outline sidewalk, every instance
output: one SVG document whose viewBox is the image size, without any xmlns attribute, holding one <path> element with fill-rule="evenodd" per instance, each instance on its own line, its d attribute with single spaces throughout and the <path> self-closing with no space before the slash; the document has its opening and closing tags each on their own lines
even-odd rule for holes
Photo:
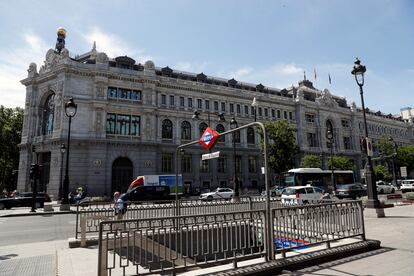
<svg viewBox="0 0 414 276">
<path fill-rule="evenodd" d="M 367 239 L 379 239 L 383 248 L 373 251 L 297 271 L 286 273 L 285 275 L 390 275 L 414 275 L 414 205 L 405 205 L 392 208 L 386 208 L 386 218 L 365 218 Z M 67 240 L 33 243 L 7 246 L 0 247 L 0 275 L 5 276 L 52 275 L 67 276 L 86 276 L 97 275 L 97 245 L 86 248 L 77 248 L 69 249 Z"/>
<path fill-rule="evenodd" d="M 13 208 L 8 210 L 4 209 L 5 210 L 0 210 L 0 217 L 9 217 L 22 216 L 43 215 L 51 215 L 62 214 L 75 213 L 76 211 L 76 206 L 72 206 L 70 207 L 70 211 L 60 211 L 60 205 L 56 201 L 52 201 L 51 203 L 53 208 L 53 211 L 44 211 L 44 208 L 38 208 L 37 207 L 36 212 L 29 212 L 31 211 L 31 207 L 25 207 Z"/>
</svg>

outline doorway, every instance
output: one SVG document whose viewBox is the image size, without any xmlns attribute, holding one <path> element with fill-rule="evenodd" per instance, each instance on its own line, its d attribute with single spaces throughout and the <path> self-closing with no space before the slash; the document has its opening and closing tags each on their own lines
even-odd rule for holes
<svg viewBox="0 0 414 276">
<path fill-rule="evenodd" d="M 112 169 L 112 185 L 111 196 L 115 191 L 124 192 L 128 189 L 128 187 L 133 179 L 133 165 L 129 158 L 123 157 L 119 157 L 113 162 Z"/>
</svg>

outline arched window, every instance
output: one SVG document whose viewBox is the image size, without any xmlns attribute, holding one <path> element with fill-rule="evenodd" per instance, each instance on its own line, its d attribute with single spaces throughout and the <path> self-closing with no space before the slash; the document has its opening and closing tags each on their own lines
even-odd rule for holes
<svg viewBox="0 0 414 276">
<path fill-rule="evenodd" d="M 199 128 L 200 134 L 200 138 L 208 126 L 206 123 L 202 122 L 203 123 L 200 123 Z"/>
<path fill-rule="evenodd" d="M 42 134 L 45 135 L 51 134 L 53 132 L 54 112 L 55 107 L 54 102 L 54 98 L 55 94 L 51 94 L 46 100 L 45 103 L 43 110 L 43 115 L 42 130 Z"/>
<path fill-rule="evenodd" d="M 216 131 L 219 133 L 221 133 L 225 132 L 225 129 L 223 125 L 222 124 L 218 124 L 216 127 Z M 220 136 L 219 140 L 217 141 L 221 142 L 225 142 L 225 136 Z"/>
<path fill-rule="evenodd" d="M 247 130 L 247 143 L 250 144 L 255 144 L 255 133 L 253 128 L 252 127 L 248 127 Z"/>
<path fill-rule="evenodd" d="M 162 138 L 165 139 L 172 139 L 173 137 L 173 126 L 172 122 L 168 119 L 164 119 L 162 123 Z"/>
<path fill-rule="evenodd" d="M 186 140 L 191 140 L 191 124 L 187 121 L 183 121 L 181 125 L 181 139 Z"/>
</svg>

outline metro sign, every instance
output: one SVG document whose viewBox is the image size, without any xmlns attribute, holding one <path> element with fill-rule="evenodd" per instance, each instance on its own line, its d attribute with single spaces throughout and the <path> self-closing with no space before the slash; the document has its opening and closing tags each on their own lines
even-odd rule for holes
<svg viewBox="0 0 414 276">
<path fill-rule="evenodd" d="M 199 140 L 199 142 L 202 146 L 208 150 L 209 150 L 213 147 L 219 136 L 219 133 L 209 127 L 206 128 L 206 129 Z"/>
</svg>

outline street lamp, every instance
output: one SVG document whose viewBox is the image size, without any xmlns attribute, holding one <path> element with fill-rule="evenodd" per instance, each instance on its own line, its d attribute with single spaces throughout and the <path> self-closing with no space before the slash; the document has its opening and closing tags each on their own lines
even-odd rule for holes
<svg viewBox="0 0 414 276">
<path fill-rule="evenodd" d="M 369 208 L 380 208 L 375 180 L 375 176 L 373 170 L 371 157 L 368 153 L 367 155 L 366 174 L 365 172 L 367 186 L 368 190 L 368 199 L 366 207 Z M 365 134 L 365 140 L 367 143 L 368 135 L 368 130 L 366 118 L 365 107 L 363 95 L 364 75 L 366 71 L 366 67 L 361 64 L 360 60 L 356 57 L 353 68 L 351 72 L 355 77 L 356 82 L 360 89 L 360 92 L 362 108 L 364 124 Z"/>
<path fill-rule="evenodd" d="M 395 160 L 397 153 L 397 145 L 394 141 L 392 137 L 389 137 L 389 143 L 390 141 L 393 145 L 392 161 L 392 165 L 393 181 L 393 185 L 395 185 L 397 184 L 396 181 L 395 162 Z"/>
<path fill-rule="evenodd" d="M 217 115 L 219 123 L 220 122 L 225 122 L 225 120 L 224 113 L 211 113 Z M 194 111 L 192 118 L 194 120 L 199 120 L 200 118 L 201 112 L 200 112 L 196 110 L 197 111 Z M 210 128 L 210 114 L 211 114 L 210 112 L 206 112 L 208 116 L 208 125 Z M 202 135 L 202 134 L 203 133 L 199 134 Z"/>
<path fill-rule="evenodd" d="M 233 147 L 234 165 L 234 179 L 233 186 L 235 194 L 234 195 L 234 200 L 237 201 L 239 200 L 239 182 L 237 177 L 236 152 L 236 132 L 233 132 L 232 135 L 233 143 Z M 231 120 L 230 123 L 230 128 L 233 129 L 238 128 L 238 124 L 234 116 Z"/>
<path fill-rule="evenodd" d="M 330 189 L 331 191 L 335 191 L 335 179 L 334 175 L 333 156 L 333 148 L 334 138 L 333 129 L 331 124 L 329 124 L 327 128 L 326 135 L 330 148 L 330 158 L 331 176 L 331 183 L 332 187 Z"/>
<path fill-rule="evenodd" d="M 62 200 L 63 196 L 62 195 L 62 190 L 63 182 L 62 184 L 63 174 L 63 162 L 65 151 L 66 153 L 66 148 L 65 143 L 62 143 L 60 147 L 61 157 L 61 165 L 60 174 L 59 191 L 59 200 Z"/>
<path fill-rule="evenodd" d="M 65 105 L 65 111 L 66 115 L 69 119 L 69 123 L 67 141 L 66 165 L 65 176 L 63 184 L 63 194 L 62 201 L 61 210 L 65 210 L 69 209 L 69 203 L 68 199 L 69 189 L 69 165 L 70 145 L 70 141 L 71 119 L 76 115 L 77 109 L 77 105 L 74 101 L 72 97 L 71 97 L 67 103 Z"/>
</svg>

